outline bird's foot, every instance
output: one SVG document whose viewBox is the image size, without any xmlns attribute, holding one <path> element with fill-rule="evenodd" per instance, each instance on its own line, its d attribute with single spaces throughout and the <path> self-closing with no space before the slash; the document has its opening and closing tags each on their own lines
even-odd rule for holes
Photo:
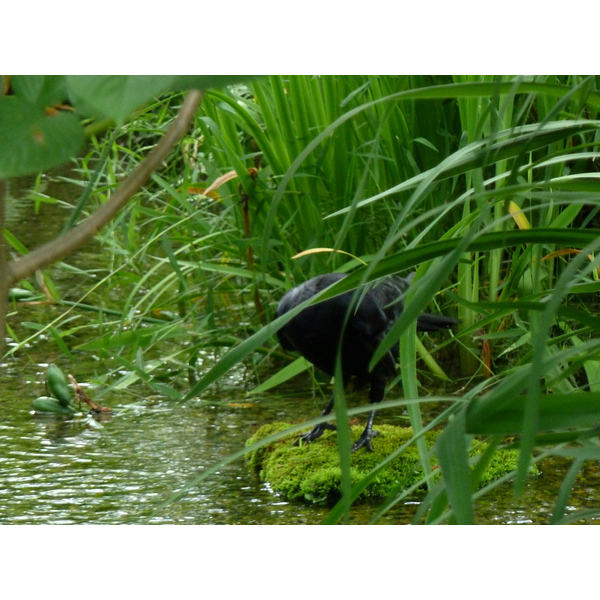
<svg viewBox="0 0 600 600">
<path fill-rule="evenodd" d="M 293 444 L 293 446 L 299 446 L 301 442 L 303 443 L 309 443 L 322 436 L 326 430 L 336 430 L 336 426 L 329 423 L 322 423 L 317 425 L 307 433 L 299 436 L 297 440 Z"/>
<path fill-rule="evenodd" d="M 352 452 L 364 447 L 369 451 L 372 452 L 374 451 L 371 443 L 372 438 L 376 437 L 380 432 L 376 430 L 365 429 L 358 440 L 353 444 L 352 448 Z"/>
</svg>

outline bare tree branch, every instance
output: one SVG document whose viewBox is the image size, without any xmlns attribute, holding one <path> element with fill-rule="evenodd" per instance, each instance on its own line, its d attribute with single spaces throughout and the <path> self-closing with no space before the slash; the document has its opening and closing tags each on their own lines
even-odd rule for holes
<svg viewBox="0 0 600 600">
<path fill-rule="evenodd" d="M 144 160 L 125 180 L 107 202 L 92 215 L 78 225 L 59 237 L 37 248 L 28 254 L 8 263 L 6 273 L 6 289 L 40 269 L 67 256 L 87 243 L 102 227 L 106 225 L 139 189 L 143 186 L 187 130 L 203 95 L 201 91 L 192 90 L 188 94 L 177 116 L 157 145 Z"/>
</svg>

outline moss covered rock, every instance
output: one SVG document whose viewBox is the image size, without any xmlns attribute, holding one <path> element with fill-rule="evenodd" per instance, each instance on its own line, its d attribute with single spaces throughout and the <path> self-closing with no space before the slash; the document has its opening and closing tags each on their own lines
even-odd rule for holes
<svg viewBox="0 0 600 600">
<path fill-rule="evenodd" d="M 261 479 L 269 484 L 273 491 L 290 500 L 301 500 L 313 503 L 335 502 L 341 495 L 341 473 L 335 432 L 327 431 L 322 437 L 308 444 L 296 447 L 292 445 L 297 435 L 288 436 L 252 451 L 247 456 L 248 464 L 258 471 Z M 423 477 L 417 447 L 412 443 L 397 457 L 392 460 L 367 486 L 359 497 L 363 499 L 386 496 L 396 489 L 405 488 L 416 483 Z M 360 450 L 351 454 L 351 479 L 353 484 L 358 483 L 373 469 L 413 437 L 412 428 L 378 424 L 379 435 L 373 441 L 374 453 Z M 501 450 L 495 453 L 480 483 L 485 484 L 517 468 L 518 450 Z M 247 442 L 248 446 L 291 427 L 290 423 L 274 422 L 261 427 Z M 432 447 L 439 432 L 429 432 L 424 436 L 427 446 Z M 363 426 L 353 426 L 351 430 L 353 442 L 362 434 Z M 473 455 L 485 451 L 485 445 L 474 442 Z M 431 456 L 431 467 L 436 468 L 436 458 Z"/>
</svg>

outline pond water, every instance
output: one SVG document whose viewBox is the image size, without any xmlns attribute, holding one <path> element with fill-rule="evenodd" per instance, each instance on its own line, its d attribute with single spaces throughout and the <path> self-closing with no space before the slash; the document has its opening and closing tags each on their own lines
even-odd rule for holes
<svg viewBox="0 0 600 600">
<path fill-rule="evenodd" d="M 30 410 L 32 394 L 24 391 L 22 401 L 14 403 L 3 402 L 5 418 L 0 428 L 0 523 L 212 523 L 216 524 L 285 522 L 290 523 L 319 522 L 325 510 L 289 505 L 273 496 L 246 467 L 243 459 L 227 466 L 173 504 L 158 510 L 160 504 L 201 472 L 242 447 L 246 438 L 264 419 L 273 418 L 277 411 L 244 403 L 238 407 L 223 403 L 191 403 L 177 406 L 167 402 L 158 402 L 153 406 L 119 407 L 118 402 L 109 402 L 115 409 L 114 414 L 91 426 L 87 419 L 34 414 Z"/>
<path fill-rule="evenodd" d="M 257 400 L 232 396 L 214 403 L 207 400 L 182 404 L 161 400 L 143 404 L 122 404 L 114 397 L 102 402 L 113 407 L 114 415 L 93 422 L 83 417 L 70 418 L 33 414 L 30 408 L 31 398 L 38 394 L 43 374 L 32 365 L 3 376 L 3 419 L 0 430 L 0 524 L 154 523 L 183 524 L 319 524 L 328 513 L 328 508 L 287 502 L 273 494 L 246 465 L 242 458 L 234 461 L 184 493 L 181 498 L 167 505 L 162 504 L 205 470 L 242 448 L 247 438 L 261 425 L 273 420 L 302 419 L 315 414 L 318 403 L 312 400 L 273 396 Z M 542 475 L 532 477 L 523 496 L 515 503 L 510 485 L 504 485 L 477 504 L 478 523 L 547 523 L 552 511 L 553 500 L 567 465 L 556 462 L 542 466 Z M 596 507 L 600 477 L 597 466 L 591 463 L 581 476 L 572 498 L 571 510 Z M 414 499 L 390 511 L 380 522 L 386 524 L 410 523 L 419 499 Z M 353 508 L 350 523 L 366 523 L 377 508 L 367 504 Z M 5 393 L 19 388 L 18 395 Z"/>
<path fill-rule="evenodd" d="M 113 408 L 113 414 L 100 420 L 33 414 L 30 401 L 43 393 L 44 365 L 50 358 L 30 348 L 0 365 L 0 402 L 3 418 L 0 424 L 0 524 L 119 524 L 123 523 L 186 524 L 319 524 L 328 515 L 328 508 L 286 502 L 272 492 L 240 458 L 185 492 L 178 500 L 165 504 L 174 494 L 224 458 L 240 450 L 258 427 L 273 420 L 303 420 L 317 415 L 321 409 L 320 401 L 307 397 L 305 382 L 299 381 L 296 396 L 247 397 L 242 385 L 235 386 L 241 375 L 233 373 L 231 382 L 217 396 L 204 395 L 200 401 L 178 404 L 163 398 L 102 397 L 102 403 Z M 523 495 L 515 502 L 510 484 L 500 487 L 477 504 L 477 523 L 548 523 L 556 493 L 568 466 L 563 460 L 543 463 L 540 475 L 531 478 Z M 571 498 L 570 511 L 599 506 L 600 471 L 595 463 L 589 463 L 579 477 Z M 387 524 L 410 523 L 418 504 L 418 498 L 393 508 L 380 522 Z M 91 357 L 75 364 L 58 363 L 82 382 L 94 377 L 99 367 Z M 376 510 L 375 505 L 354 506 L 349 523 L 366 523 Z M 380 415 L 381 423 L 391 415 Z M 43 211 L 58 209 L 44 206 Z M 35 227 L 23 227 L 34 232 Z"/>
</svg>

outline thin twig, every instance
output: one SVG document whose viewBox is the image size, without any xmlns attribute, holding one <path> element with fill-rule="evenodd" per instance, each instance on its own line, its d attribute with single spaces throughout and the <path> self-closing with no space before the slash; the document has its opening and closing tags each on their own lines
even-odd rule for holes
<svg viewBox="0 0 600 600">
<path fill-rule="evenodd" d="M 90 399 L 80 386 L 73 376 L 69 374 L 68 379 L 72 386 L 75 392 L 76 398 L 79 403 L 83 403 L 87 404 L 90 408 L 92 412 L 99 413 L 112 413 L 112 408 L 102 406 Z"/>
</svg>

